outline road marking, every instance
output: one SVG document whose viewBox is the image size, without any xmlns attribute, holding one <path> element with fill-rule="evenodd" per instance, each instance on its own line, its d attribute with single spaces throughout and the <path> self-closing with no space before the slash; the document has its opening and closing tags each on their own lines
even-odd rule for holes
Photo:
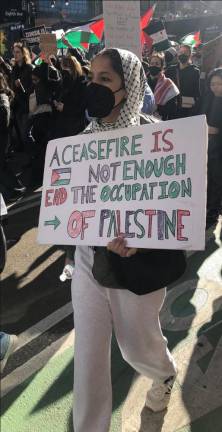
<svg viewBox="0 0 222 432">
<path fill-rule="evenodd" d="M 18 335 L 18 343 L 16 348 L 15 351 L 19 350 L 21 348 L 30 342 L 34 339 L 38 337 L 52 327 L 64 319 L 71 314 L 72 314 L 73 310 L 72 306 L 72 302 L 68 302 L 63 306 L 41 320 L 34 325 L 27 329 L 23 332 Z"/>
</svg>

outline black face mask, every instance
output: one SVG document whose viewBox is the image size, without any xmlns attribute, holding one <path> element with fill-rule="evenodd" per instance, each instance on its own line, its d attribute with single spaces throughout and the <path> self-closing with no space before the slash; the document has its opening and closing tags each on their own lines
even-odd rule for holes
<svg viewBox="0 0 222 432">
<path fill-rule="evenodd" d="M 88 116 L 94 118 L 103 118 L 109 115 L 111 112 L 117 105 L 115 105 L 115 98 L 114 94 L 120 91 L 122 87 L 113 93 L 112 90 L 105 86 L 95 83 L 91 83 L 85 88 L 84 102 L 85 108 L 88 112 Z"/>
<path fill-rule="evenodd" d="M 161 68 L 157 66 L 150 66 L 149 69 L 151 75 L 154 76 L 158 75 L 161 71 Z"/>
<path fill-rule="evenodd" d="M 184 64 L 187 63 L 187 62 L 189 58 L 189 56 L 185 54 L 182 54 L 178 56 L 178 58 L 180 62 L 180 63 Z"/>
</svg>

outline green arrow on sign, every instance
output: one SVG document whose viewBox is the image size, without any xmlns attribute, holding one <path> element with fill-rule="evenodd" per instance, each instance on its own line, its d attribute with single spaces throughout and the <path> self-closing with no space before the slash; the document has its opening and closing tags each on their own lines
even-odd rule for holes
<svg viewBox="0 0 222 432">
<path fill-rule="evenodd" d="M 54 216 L 56 217 L 52 220 L 45 221 L 44 224 L 46 226 L 53 225 L 54 227 L 54 231 L 61 223 L 57 216 Z"/>
</svg>

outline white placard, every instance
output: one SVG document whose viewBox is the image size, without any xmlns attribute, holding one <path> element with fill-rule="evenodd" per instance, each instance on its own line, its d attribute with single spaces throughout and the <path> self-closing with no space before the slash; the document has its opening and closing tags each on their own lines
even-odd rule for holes
<svg viewBox="0 0 222 432">
<path fill-rule="evenodd" d="M 105 245 L 116 236 L 124 235 L 129 246 L 145 248 L 202 250 L 205 246 L 206 195 L 207 161 L 207 129 L 205 115 L 188 118 L 91 134 L 86 134 L 54 140 L 48 143 L 46 156 L 38 238 L 40 243 L 53 244 Z"/>
<path fill-rule="evenodd" d="M 7 208 L 3 197 L 1 193 L 0 194 L 0 216 L 3 216 L 7 214 Z"/>
<path fill-rule="evenodd" d="M 133 52 L 140 58 L 142 54 L 141 48 L 140 27 L 140 1 L 135 0 L 133 1 L 122 1 L 103 0 L 103 13 L 105 25 L 104 31 L 105 35 L 105 46 L 108 48 L 112 47 L 126 49 Z"/>
</svg>

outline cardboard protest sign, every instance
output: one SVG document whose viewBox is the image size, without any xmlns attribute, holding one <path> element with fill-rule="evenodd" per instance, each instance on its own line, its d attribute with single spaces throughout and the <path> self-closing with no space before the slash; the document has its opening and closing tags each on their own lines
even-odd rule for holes
<svg viewBox="0 0 222 432">
<path fill-rule="evenodd" d="M 47 148 L 38 237 L 40 243 L 91 245 L 105 245 L 116 236 L 122 235 L 126 237 L 128 245 L 142 248 L 175 249 L 193 249 L 200 250 L 205 247 L 205 228 L 207 153 L 207 132 L 205 116 L 197 116 L 190 118 L 182 119 L 91 134 L 85 134 L 50 141 Z"/>
<path fill-rule="evenodd" d="M 105 0 L 103 3 L 103 14 L 105 23 L 105 27 L 104 31 L 105 35 L 105 45 L 107 48 L 114 47 L 119 48 L 126 49 L 133 52 L 140 58 L 142 53 L 141 49 L 140 28 L 140 1 L 136 0 L 132 1 Z"/>
<path fill-rule="evenodd" d="M 26 41 L 30 46 L 34 45 L 38 45 L 40 42 L 40 35 L 46 33 L 46 30 L 45 25 L 43 25 L 36 27 L 32 28 L 28 28 L 23 30 L 23 36 Z"/>
<path fill-rule="evenodd" d="M 53 55 L 57 55 L 57 48 L 56 39 L 56 35 L 51 33 L 40 34 L 40 48 L 42 53 L 46 56 Z"/>
</svg>

